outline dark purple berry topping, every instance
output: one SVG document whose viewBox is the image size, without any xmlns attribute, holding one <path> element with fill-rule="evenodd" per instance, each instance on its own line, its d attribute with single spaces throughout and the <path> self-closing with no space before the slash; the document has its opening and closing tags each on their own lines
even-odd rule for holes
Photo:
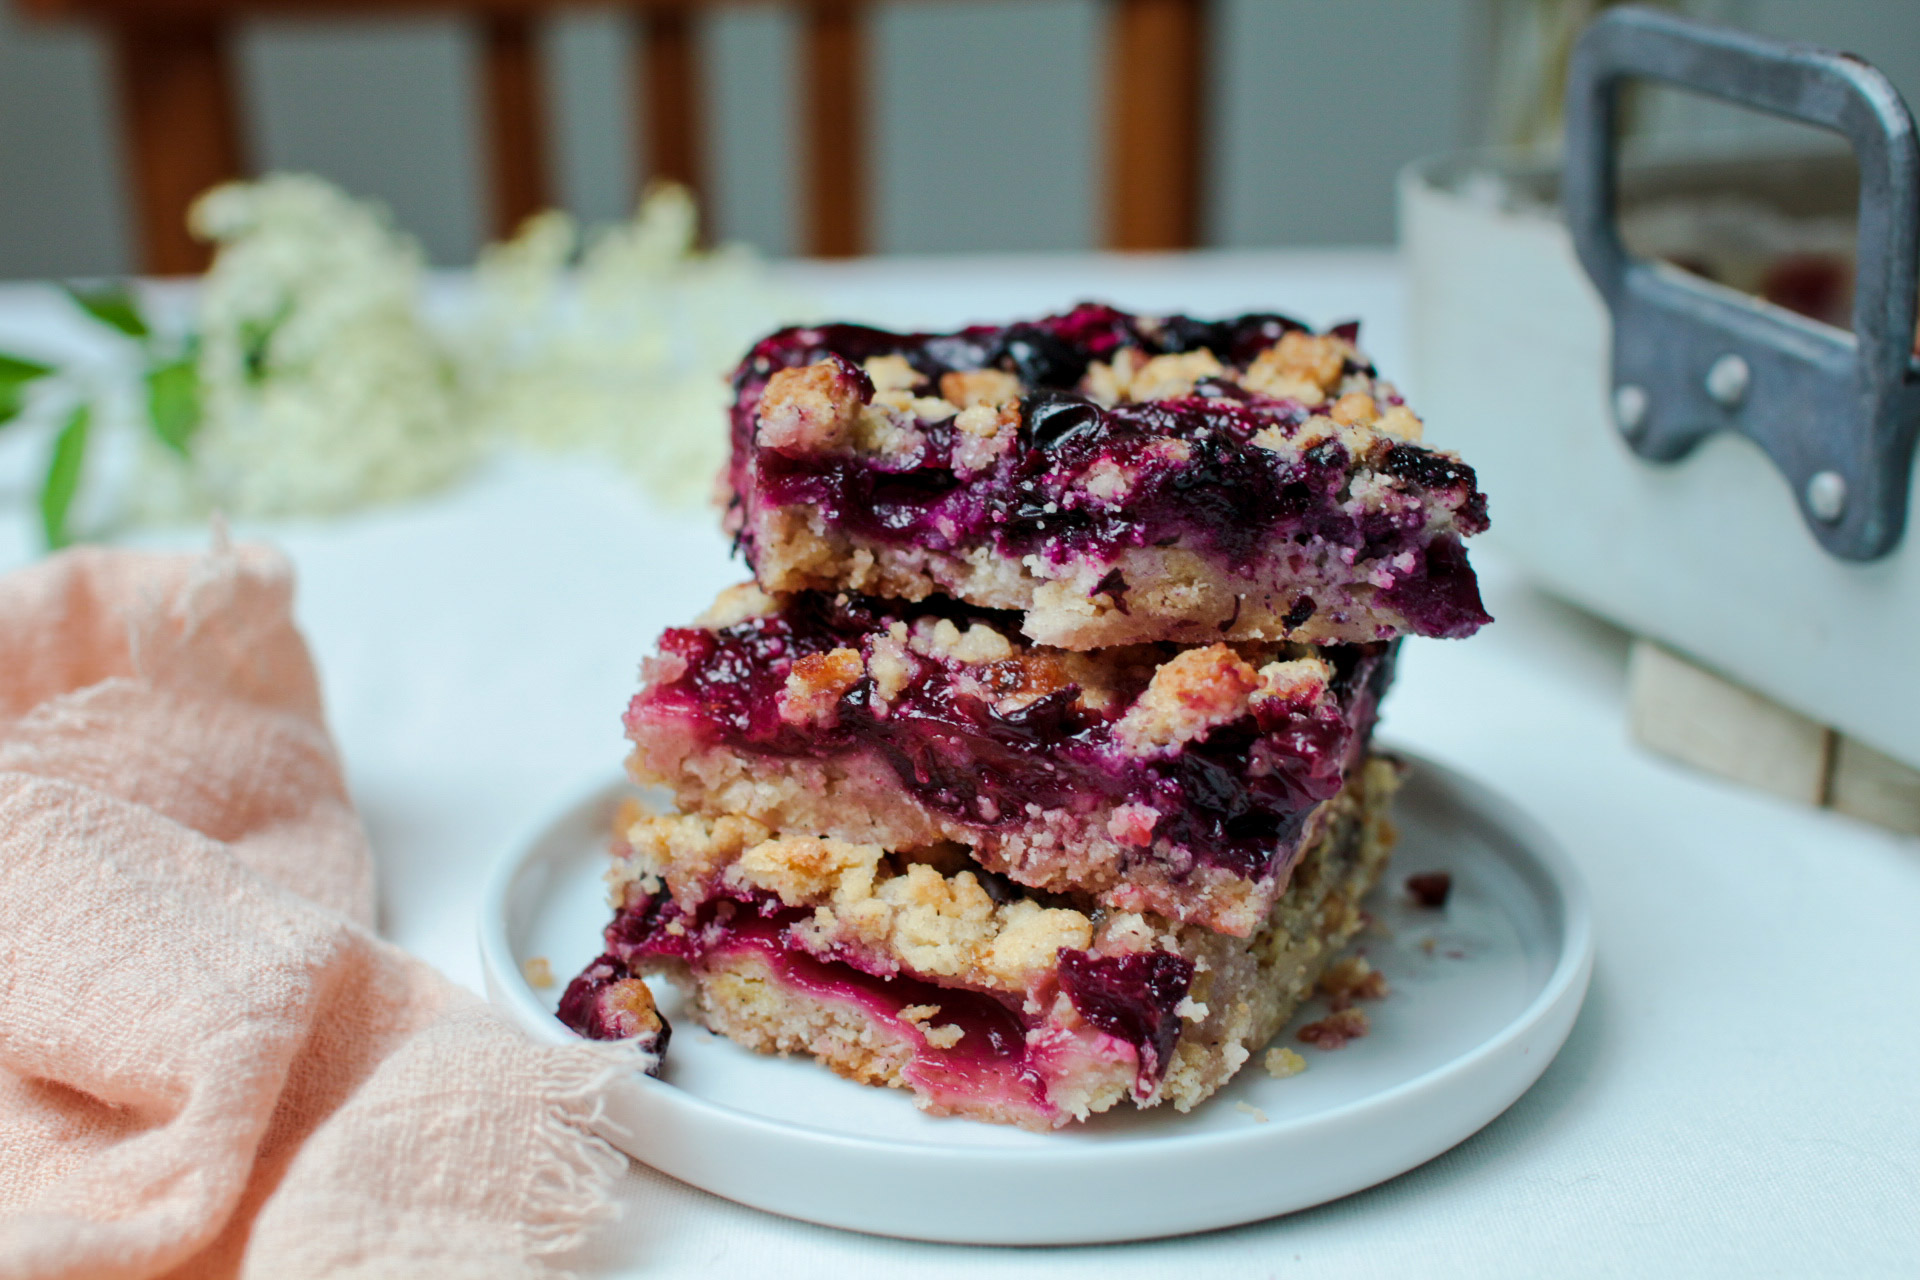
<svg viewBox="0 0 1920 1280">
<path fill-rule="evenodd" d="M 1167 952 L 1149 952 L 1099 958 L 1085 952 L 1063 949 L 1057 957 L 1061 986 L 1081 1016 L 1098 1029 L 1134 1044 L 1140 1052 L 1142 1077 L 1155 1081 L 1165 1074 L 1182 1025 L 1177 1008 L 1190 991 L 1196 969 L 1191 960 Z"/>
</svg>

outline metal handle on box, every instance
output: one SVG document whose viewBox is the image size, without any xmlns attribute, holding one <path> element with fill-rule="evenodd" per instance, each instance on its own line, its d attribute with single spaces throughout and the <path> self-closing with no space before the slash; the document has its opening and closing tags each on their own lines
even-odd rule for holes
<svg viewBox="0 0 1920 1280">
<path fill-rule="evenodd" d="M 1920 420 L 1920 365 L 1913 357 L 1920 241 L 1920 151 L 1911 114 L 1885 76 L 1857 58 L 1710 26 L 1643 9 L 1623 8 L 1607 13 L 1586 28 L 1574 52 L 1567 90 L 1563 199 L 1577 256 L 1612 311 L 1614 412 L 1623 436 L 1641 458 L 1677 461 L 1715 430 L 1747 435 L 1768 454 L 1796 494 L 1808 527 L 1827 552 L 1859 562 L 1883 557 L 1899 543 L 1907 516 L 1909 477 Z M 1843 333 L 1669 268 L 1628 256 L 1615 223 L 1615 125 L 1620 81 L 1646 77 L 1839 132 L 1850 140 L 1861 181 L 1853 333 Z"/>
</svg>

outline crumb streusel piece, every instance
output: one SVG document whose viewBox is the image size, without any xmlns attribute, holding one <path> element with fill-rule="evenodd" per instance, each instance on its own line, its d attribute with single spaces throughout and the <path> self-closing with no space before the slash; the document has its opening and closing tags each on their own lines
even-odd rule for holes
<svg viewBox="0 0 1920 1280">
<path fill-rule="evenodd" d="M 1265 920 L 1300 850 L 1317 836 L 1347 772 L 1364 754 L 1379 701 L 1392 677 L 1392 648 L 1386 644 L 1319 649 L 1263 643 L 1128 647 L 1081 654 L 1028 644 L 1010 618 L 933 599 L 917 604 L 815 592 L 776 599 L 749 585 L 725 592 L 699 627 L 668 630 L 626 717 L 635 778 L 669 785 L 684 812 L 749 817 L 771 828 L 909 849 L 958 841 L 985 867 L 1033 889 L 1076 894 L 1118 910 L 1150 912 L 1245 937 Z"/>
<path fill-rule="evenodd" d="M 569 988 L 561 1016 L 587 1036 L 616 1021 L 599 1004 L 638 973 L 665 972 L 687 987 L 704 1024 L 759 1052 L 811 1054 L 850 1079 L 910 1089 L 924 1109 L 1048 1130 L 1123 1101 L 1189 1109 L 1225 1083 L 1279 1030 L 1362 920 L 1358 902 L 1378 876 L 1393 838 L 1384 810 L 1398 780 L 1395 765 L 1377 757 L 1356 770 L 1278 902 L 1251 937 L 1241 939 L 1155 917 L 1025 893 L 950 850 L 911 855 L 829 837 L 785 835 L 744 817 L 644 816 L 635 821 L 610 879 L 616 916 L 606 931 L 606 953 Z"/>
<path fill-rule="evenodd" d="M 982 607 L 1019 611 L 1026 637 L 1075 651 L 1136 642 L 1278 641 L 1356 644 L 1407 634 L 1464 637 L 1487 621 L 1461 542 L 1488 524 L 1473 472 L 1452 455 L 1420 444 L 1421 422 L 1357 349 L 1352 325 L 1317 335 L 1285 317 L 1257 314 L 1220 322 L 1132 316 L 1089 303 L 1059 317 L 943 335 L 894 333 L 848 325 L 785 330 L 760 342 L 736 370 L 728 525 L 767 590 L 844 589 L 916 600 L 943 593 Z"/>
</svg>

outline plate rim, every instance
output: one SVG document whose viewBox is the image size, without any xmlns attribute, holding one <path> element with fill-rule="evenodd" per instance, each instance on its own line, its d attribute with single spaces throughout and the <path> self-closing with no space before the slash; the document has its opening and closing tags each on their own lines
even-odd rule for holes
<svg viewBox="0 0 1920 1280">
<path fill-rule="evenodd" d="M 1466 1051 L 1407 1080 L 1328 1109 L 1240 1129 L 1106 1136 L 1097 1140 L 1022 1147 L 912 1140 L 843 1133 L 813 1125 L 777 1119 L 714 1101 L 657 1078 L 641 1076 L 634 1083 L 656 1104 L 700 1113 L 707 1121 L 786 1140 L 798 1139 L 877 1157 L 933 1155 L 945 1161 L 998 1162 L 1013 1156 L 1067 1167 L 1112 1159 L 1146 1148 L 1172 1156 L 1204 1149 L 1226 1153 L 1276 1143 L 1281 1136 L 1341 1123 L 1356 1112 L 1397 1105 L 1424 1093 L 1442 1091 L 1497 1058 L 1547 1020 L 1569 998 L 1575 1005 L 1567 1020 L 1569 1031 L 1584 1001 L 1594 962 L 1595 935 L 1590 898 L 1581 873 L 1549 830 L 1518 804 L 1472 775 L 1411 748 L 1382 739 L 1378 750 L 1401 759 L 1492 817 L 1520 851 L 1540 865 L 1557 898 L 1562 936 L 1559 955 L 1534 997 L 1508 1022 Z M 578 1043 L 582 1038 L 559 1023 L 524 977 L 508 936 L 509 900 L 516 880 L 558 829 L 577 822 L 586 810 L 604 808 L 620 794 L 641 791 L 635 783 L 604 779 L 551 809 L 497 860 L 483 886 L 477 938 L 488 998 L 521 1029 L 550 1044 Z M 1558 1043 L 1519 1092 L 1477 1128 L 1489 1123 L 1528 1090 L 1558 1054 Z"/>
</svg>

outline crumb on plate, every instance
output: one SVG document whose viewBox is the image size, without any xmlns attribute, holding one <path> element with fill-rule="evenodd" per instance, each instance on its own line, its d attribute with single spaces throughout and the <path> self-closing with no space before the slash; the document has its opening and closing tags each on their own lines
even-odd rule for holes
<svg viewBox="0 0 1920 1280">
<path fill-rule="evenodd" d="M 1414 874 L 1408 877 L 1405 883 L 1409 893 L 1422 908 L 1439 909 L 1445 906 L 1451 890 L 1451 876 L 1446 870 Z"/>
<path fill-rule="evenodd" d="M 1319 988 L 1336 1009 L 1344 1008 L 1356 999 L 1381 999 L 1390 991 L 1384 974 L 1374 969 L 1364 956 L 1349 956 L 1341 959 L 1329 967 L 1320 979 Z"/>
<path fill-rule="evenodd" d="M 1363 1037 L 1370 1031 L 1370 1021 L 1364 1011 L 1355 1006 L 1333 1012 L 1321 1019 L 1301 1028 L 1297 1033 L 1297 1040 L 1324 1050 L 1341 1049 L 1351 1040 Z"/>
<path fill-rule="evenodd" d="M 1306 1069 L 1307 1064 L 1305 1059 L 1292 1048 L 1280 1047 L 1268 1051 L 1264 1058 L 1264 1066 L 1269 1075 L 1276 1079 L 1285 1079 L 1298 1075 Z"/>
</svg>

